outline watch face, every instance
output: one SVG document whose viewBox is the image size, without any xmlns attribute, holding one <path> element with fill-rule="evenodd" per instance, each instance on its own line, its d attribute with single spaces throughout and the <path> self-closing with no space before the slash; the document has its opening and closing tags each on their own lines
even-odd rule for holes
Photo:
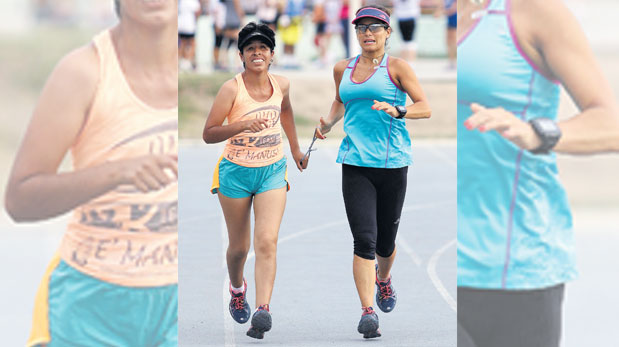
<svg viewBox="0 0 619 347">
<path fill-rule="evenodd" d="M 538 122 L 538 124 L 542 131 L 547 132 L 551 132 L 556 131 L 557 127 L 555 123 L 552 121 L 548 119 L 540 119 L 542 120 Z"/>
</svg>

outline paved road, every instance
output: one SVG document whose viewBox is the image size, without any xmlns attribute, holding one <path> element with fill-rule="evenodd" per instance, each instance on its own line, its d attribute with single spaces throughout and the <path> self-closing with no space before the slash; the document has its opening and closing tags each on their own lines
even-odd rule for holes
<svg viewBox="0 0 619 347">
<path fill-rule="evenodd" d="M 312 154 L 310 169 L 301 174 L 291 168 L 289 176 L 292 187 L 280 233 L 278 253 L 278 270 L 272 303 L 274 327 L 260 344 L 294 346 L 354 346 L 365 342 L 356 331 L 360 311 L 351 271 L 352 237 L 348 228 L 341 196 L 340 167 L 335 161 L 336 143 L 320 143 L 318 151 Z M 409 172 L 409 185 L 397 244 L 399 252 L 393 271 L 394 281 L 399 297 L 397 309 L 389 314 L 379 313 L 383 336 L 375 343 L 393 346 L 455 346 L 455 294 L 456 254 L 455 250 L 456 196 L 455 143 L 414 143 L 414 163 Z M 180 268 L 179 337 L 181 346 L 223 345 L 228 346 L 253 344 L 257 341 L 244 336 L 248 326 L 234 323 L 228 313 L 227 275 L 223 256 L 228 241 L 217 198 L 208 193 L 213 169 L 222 147 L 199 144 L 187 144 L 180 147 Z M 245 275 L 249 283 L 248 298 L 251 305 L 254 297 L 253 274 L 253 255 L 249 255 Z"/>
</svg>

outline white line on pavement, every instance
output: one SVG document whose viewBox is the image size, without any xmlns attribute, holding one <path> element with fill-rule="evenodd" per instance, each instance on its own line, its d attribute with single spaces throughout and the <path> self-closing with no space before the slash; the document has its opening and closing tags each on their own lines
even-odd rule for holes
<svg viewBox="0 0 619 347">
<path fill-rule="evenodd" d="M 456 301 L 449 293 L 442 283 L 438 276 L 436 272 L 436 267 L 438 260 L 447 249 L 452 246 L 456 244 L 456 239 L 452 239 L 447 243 L 440 248 L 433 254 L 428 263 L 427 270 L 429 277 L 439 293 L 447 303 L 452 309 L 452 310 L 457 311 L 457 306 Z"/>
</svg>

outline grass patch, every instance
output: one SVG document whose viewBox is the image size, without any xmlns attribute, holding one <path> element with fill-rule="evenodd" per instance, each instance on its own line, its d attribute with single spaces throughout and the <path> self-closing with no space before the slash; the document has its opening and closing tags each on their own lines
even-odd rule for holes
<svg viewBox="0 0 619 347">
<path fill-rule="evenodd" d="M 14 88 L 21 88 L 28 92 L 39 92 L 54 67 L 62 57 L 74 49 L 89 43 L 97 31 L 92 29 L 77 29 L 67 27 L 63 28 L 48 26 L 40 26 L 27 33 L 0 37 L 0 50 L 2 54 L 2 64 L 0 64 L 0 71 L 6 80 L 11 81 Z"/>
</svg>

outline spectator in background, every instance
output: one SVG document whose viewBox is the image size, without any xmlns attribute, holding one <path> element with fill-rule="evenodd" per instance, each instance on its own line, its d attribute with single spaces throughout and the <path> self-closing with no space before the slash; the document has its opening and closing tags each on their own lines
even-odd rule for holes
<svg viewBox="0 0 619 347">
<path fill-rule="evenodd" d="M 272 30 L 275 32 L 277 27 L 278 7 L 278 0 L 258 0 L 258 7 L 256 15 L 261 24 L 266 24 Z"/>
<path fill-rule="evenodd" d="M 179 47 L 179 68 L 182 70 L 195 70 L 196 66 L 195 57 L 195 36 L 197 24 L 197 20 L 202 12 L 202 8 L 201 3 L 197 0 L 179 0 L 178 7 L 178 25 Z"/>
<path fill-rule="evenodd" d="M 210 0 L 210 13 L 213 18 L 214 33 L 215 35 L 214 39 L 213 60 L 213 66 L 215 70 L 223 70 L 224 68 L 220 61 L 220 50 L 223 42 L 224 36 L 223 32 L 225 24 L 225 5 L 219 0 Z"/>
<path fill-rule="evenodd" d="M 397 14 L 399 28 L 403 41 L 400 53 L 400 57 L 408 62 L 413 61 L 416 57 L 417 46 L 414 37 L 417 19 L 420 14 L 420 9 L 419 0 L 393 0 L 394 9 L 394 13 Z"/>
<path fill-rule="evenodd" d="M 224 69 L 227 64 L 229 59 L 228 52 L 229 48 L 235 45 L 244 17 L 244 12 L 240 2 L 240 0 L 220 0 L 224 5 L 225 9 L 224 32 L 223 30 L 224 36 L 227 42 L 223 44 L 224 56 Z M 234 60 L 238 66 L 238 59 L 234 59 Z"/>
<path fill-rule="evenodd" d="M 345 56 L 346 58 L 350 57 L 349 36 L 349 0 L 343 0 L 341 9 L 340 14 L 340 23 L 342 30 L 341 35 L 345 49 Z"/>
<path fill-rule="evenodd" d="M 319 50 L 319 65 L 324 66 L 329 65 L 331 56 L 330 58 L 328 54 L 328 50 L 331 36 L 334 34 L 339 34 L 342 32 L 341 23 L 341 18 L 342 0 L 315 0 L 314 14 L 316 19 L 317 27 L 317 33 L 316 40 Z"/>
<path fill-rule="evenodd" d="M 300 67 L 294 56 L 295 47 L 302 35 L 302 17 L 305 5 L 305 0 L 286 0 L 286 5 L 283 12 L 278 21 L 278 27 L 280 31 L 282 40 L 284 43 L 284 51 L 281 63 L 284 68 L 293 68 L 295 69 Z"/>
<path fill-rule="evenodd" d="M 443 14 L 447 16 L 447 24 L 446 41 L 448 52 L 449 65 L 448 66 L 449 69 L 456 69 L 457 65 L 457 0 L 438 0 L 437 7 L 435 14 L 436 17 L 443 15 Z"/>
<path fill-rule="evenodd" d="M 316 31 L 314 39 L 314 44 L 318 49 L 319 55 L 318 57 L 319 65 L 324 65 L 326 60 L 326 46 L 325 41 L 326 37 L 326 25 L 325 4 L 325 0 L 314 0 L 313 4 L 312 21 L 316 26 Z"/>
</svg>

